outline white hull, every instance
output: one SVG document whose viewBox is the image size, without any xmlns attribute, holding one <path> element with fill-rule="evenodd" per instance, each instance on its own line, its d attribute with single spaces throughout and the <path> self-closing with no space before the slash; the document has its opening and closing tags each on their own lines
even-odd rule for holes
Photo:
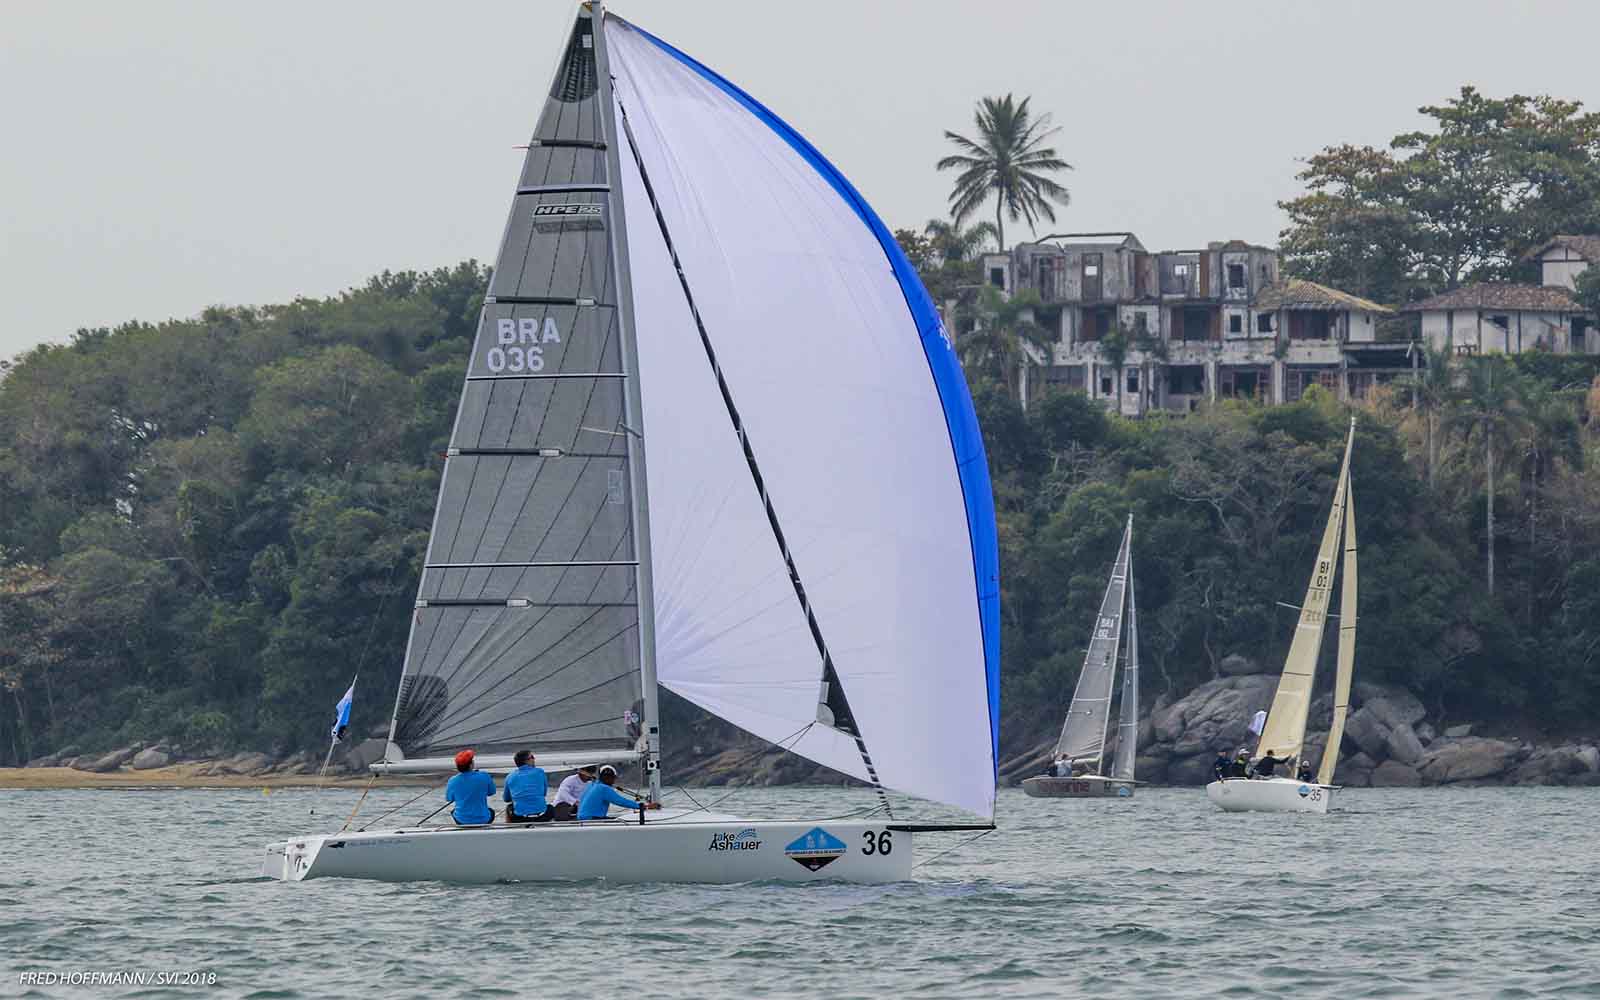
<svg viewBox="0 0 1600 1000">
<path fill-rule="evenodd" d="M 1277 777 L 1269 779 L 1233 778 L 1221 781 L 1213 781 L 1205 787 L 1209 800 L 1224 811 L 1237 812 L 1253 811 L 1288 813 L 1326 813 L 1336 787 L 1286 778 Z"/>
<path fill-rule="evenodd" d="M 1088 798 L 1109 797 L 1124 798 L 1131 797 L 1134 792 L 1134 782 L 1095 775 L 1068 778 L 1047 776 L 1036 776 L 1024 780 L 1020 785 L 1026 794 L 1032 797 L 1081 797 Z"/>
<path fill-rule="evenodd" d="M 767 880 L 806 882 L 822 880 L 877 883 L 910 880 L 913 860 L 912 833 L 879 823 L 856 821 L 749 821 L 697 814 L 694 821 L 665 819 L 640 825 L 634 815 L 609 821 L 489 826 L 476 828 L 430 827 L 359 833 L 315 835 L 267 845 L 262 874 L 290 882 L 326 876 L 396 881 L 433 880 L 460 883 L 604 880 L 616 882 L 732 883 Z"/>
</svg>

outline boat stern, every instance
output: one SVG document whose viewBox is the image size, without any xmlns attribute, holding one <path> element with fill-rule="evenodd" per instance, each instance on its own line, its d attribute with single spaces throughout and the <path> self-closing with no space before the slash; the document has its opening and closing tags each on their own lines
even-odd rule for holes
<svg viewBox="0 0 1600 1000">
<path fill-rule="evenodd" d="M 285 881 L 299 881 L 309 876 L 314 860 L 321 846 L 322 837 L 316 836 L 280 842 L 269 843 L 264 849 L 261 871 L 262 876 Z"/>
</svg>

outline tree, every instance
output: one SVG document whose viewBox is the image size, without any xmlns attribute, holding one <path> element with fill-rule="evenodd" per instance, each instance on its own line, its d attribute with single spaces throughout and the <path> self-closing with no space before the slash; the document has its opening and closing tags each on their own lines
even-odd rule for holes
<svg viewBox="0 0 1600 1000">
<path fill-rule="evenodd" d="M 1420 413 L 1424 425 L 1426 481 L 1430 491 L 1434 491 L 1437 486 L 1438 448 L 1439 441 L 1438 424 L 1440 415 L 1454 396 L 1456 371 L 1452 363 L 1453 356 L 1447 349 L 1437 350 L 1425 348 L 1425 367 L 1415 375 L 1406 377 L 1403 384 L 1411 391 L 1413 408 Z"/>
<path fill-rule="evenodd" d="M 957 335 L 955 347 L 964 365 L 996 378 L 1013 398 L 1018 398 L 1018 375 L 1023 367 L 1033 363 L 1036 352 L 1047 356 L 1052 346 L 1051 333 L 1033 321 L 1033 310 L 1040 304 L 1037 294 L 1030 289 L 1009 297 L 993 286 L 984 286 L 972 305 L 963 307 L 961 319 L 964 327 L 970 325 L 970 331 Z"/>
<path fill-rule="evenodd" d="M 925 224 L 923 232 L 933 250 L 938 253 L 944 263 L 964 263 L 970 261 L 983 251 L 990 239 L 1000 246 L 1000 234 L 995 225 L 988 222 L 980 222 L 965 228 L 958 222 L 932 218 Z"/>
<path fill-rule="evenodd" d="M 1453 405 L 1445 423 L 1468 444 L 1477 441 L 1483 446 L 1484 462 L 1486 561 L 1486 586 L 1491 596 L 1495 589 L 1495 549 L 1496 453 L 1509 447 L 1526 425 L 1521 393 L 1515 377 L 1501 357 L 1485 356 L 1472 359 L 1464 365 L 1464 378 L 1454 395 Z"/>
<path fill-rule="evenodd" d="M 1000 251 L 1005 251 L 1004 219 L 1025 220 L 1032 230 L 1037 219 L 1056 220 L 1051 201 L 1064 205 L 1070 201 L 1069 191 L 1048 175 L 1072 169 L 1046 141 L 1060 129 L 1052 126 L 1049 114 L 1034 118 L 1029 107 L 1030 97 L 1017 102 L 1010 93 L 1002 98 L 984 97 L 975 108 L 976 140 L 947 130 L 944 136 L 962 152 L 939 159 L 937 170 L 959 170 L 950 198 L 952 220 L 958 226 L 992 195 L 995 199 L 995 233 Z"/>
</svg>

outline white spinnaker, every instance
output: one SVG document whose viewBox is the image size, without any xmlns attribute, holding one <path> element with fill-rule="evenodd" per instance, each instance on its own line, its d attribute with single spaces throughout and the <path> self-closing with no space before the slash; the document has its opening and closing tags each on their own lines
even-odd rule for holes
<svg viewBox="0 0 1600 1000">
<path fill-rule="evenodd" d="M 606 26 L 612 73 L 646 169 L 852 710 L 884 786 L 992 816 L 994 767 L 980 619 L 966 513 L 945 416 L 903 293 L 873 232 L 809 161 L 734 97 L 646 35 L 611 17 Z M 814 724 L 821 664 L 665 248 L 628 150 L 623 153 L 628 235 L 647 437 L 659 683 L 768 740 L 785 741 L 800 754 L 858 776 L 865 772 L 851 739 Z"/>
</svg>

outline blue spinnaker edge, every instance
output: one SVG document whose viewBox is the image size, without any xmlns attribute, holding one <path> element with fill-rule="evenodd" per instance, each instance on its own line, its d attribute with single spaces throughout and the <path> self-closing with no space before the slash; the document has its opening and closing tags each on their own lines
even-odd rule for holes
<svg viewBox="0 0 1600 1000">
<path fill-rule="evenodd" d="M 634 24 L 616 18 L 730 96 L 768 126 L 821 175 L 859 217 L 876 238 L 892 268 L 916 326 L 946 419 L 967 515 L 983 641 L 993 761 L 997 769 L 1000 684 L 999 576 L 996 528 L 991 484 L 983 441 L 968 387 L 934 303 L 890 231 L 842 173 L 799 133 L 739 87 L 675 47 Z"/>
</svg>

